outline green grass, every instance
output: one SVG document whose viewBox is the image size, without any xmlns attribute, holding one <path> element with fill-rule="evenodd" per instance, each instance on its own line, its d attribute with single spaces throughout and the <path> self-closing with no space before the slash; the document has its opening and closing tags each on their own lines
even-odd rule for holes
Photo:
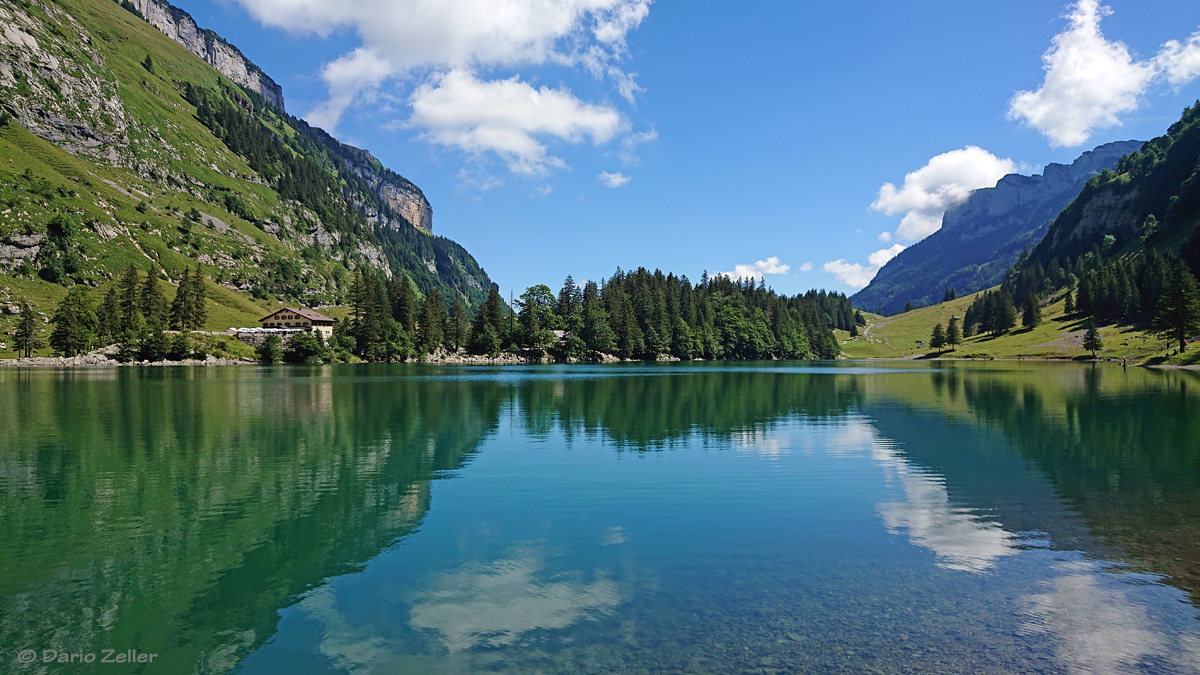
<svg viewBox="0 0 1200 675">
<path fill-rule="evenodd" d="M 934 352 L 927 347 L 934 324 L 941 323 L 945 328 L 953 315 L 962 318 L 979 293 L 936 305 L 889 317 L 867 315 L 868 325 L 865 335 L 851 339 L 846 331 L 837 331 L 844 355 L 849 358 L 883 358 L 1060 359 L 1066 360 L 1091 358 L 1091 354 L 1080 346 L 1083 334 L 1089 325 L 1077 316 L 1065 316 L 1063 299 L 1057 298 L 1042 308 L 1043 323 L 1032 329 L 1017 328 L 1001 336 L 970 336 L 954 350 Z M 1104 359 L 1127 359 L 1133 363 L 1164 363 L 1174 365 L 1190 364 L 1200 359 L 1200 350 L 1164 357 L 1169 348 L 1168 342 L 1145 330 L 1128 326 L 1100 325 L 1099 329 L 1104 346 L 1095 356 Z"/>
</svg>

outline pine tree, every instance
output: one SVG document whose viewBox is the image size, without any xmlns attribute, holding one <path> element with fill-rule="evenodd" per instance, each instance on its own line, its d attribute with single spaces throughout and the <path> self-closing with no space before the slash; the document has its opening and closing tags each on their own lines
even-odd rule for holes
<svg viewBox="0 0 1200 675">
<path fill-rule="evenodd" d="M 464 303 L 461 298 L 456 298 L 453 308 L 447 319 L 445 333 L 443 340 L 448 349 L 455 352 L 466 344 L 470 330 L 470 324 Z"/>
<path fill-rule="evenodd" d="M 432 290 L 425 298 L 422 307 L 418 326 L 417 349 L 424 354 L 432 354 L 441 346 L 443 339 L 443 329 L 445 321 L 445 313 L 438 290 Z"/>
<path fill-rule="evenodd" d="M 590 281 L 585 285 L 581 309 L 582 319 L 580 336 L 584 343 L 586 350 L 592 353 L 599 353 L 610 354 L 615 350 L 616 344 L 615 335 L 609 323 L 608 315 L 599 299 L 598 287 L 596 283 Z"/>
<path fill-rule="evenodd" d="M 855 319 L 854 323 L 861 326 L 865 326 L 867 324 L 867 320 L 860 310 L 855 310 Z"/>
<path fill-rule="evenodd" d="M 500 350 L 506 334 L 503 330 L 503 302 L 496 287 L 492 285 L 487 299 L 477 312 L 473 324 L 468 344 L 470 353 L 495 355 Z"/>
<path fill-rule="evenodd" d="M 933 329 L 932 332 L 929 345 L 933 350 L 941 350 L 946 344 L 945 332 L 941 323 L 937 323 Z"/>
<path fill-rule="evenodd" d="M 118 328 L 120 332 L 140 329 L 142 324 L 141 303 L 141 287 L 140 276 L 136 267 L 131 265 L 126 270 L 118 283 L 118 298 L 120 314 L 120 322 Z"/>
<path fill-rule="evenodd" d="M 207 309 L 206 305 L 207 293 L 205 281 L 206 277 L 202 273 L 198 264 L 189 279 L 190 285 L 190 296 L 191 308 L 189 330 L 198 330 L 202 328 L 207 319 Z"/>
<path fill-rule="evenodd" d="M 858 328 L 858 324 L 856 323 L 851 326 L 849 334 L 852 339 L 860 335 Z"/>
<path fill-rule="evenodd" d="M 147 322 L 165 323 L 168 318 L 168 304 L 157 277 L 154 273 L 149 272 L 141 289 L 139 300 L 140 310 Z"/>
<path fill-rule="evenodd" d="M 107 344 L 114 342 L 121 331 L 121 315 L 120 304 L 116 287 L 110 286 L 103 299 L 97 311 L 99 324 L 99 335 Z"/>
<path fill-rule="evenodd" d="M 1090 323 L 1089 327 L 1084 336 L 1082 345 L 1084 349 L 1091 351 L 1094 360 L 1097 351 L 1103 349 L 1103 343 L 1099 333 L 1094 323 Z"/>
<path fill-rule="evenodd" d="M 1178 261 L 1173 267 L 1166 281 L 1164 291 L 1158 305 L 1158 311 L 1154 321 L 1154 328 L 1169 339 L 1177 341 L 1181 352 L 1186 350 L 1188 340 L 1200 330 L 1200 293 L 1195 279 L 1184 262 Z"/>
<path fill-rule="evenodd" d="M 1064 311 L 1067 316 L 1074 314 L 1076 310 L 1073 293 L 1069 288 L 1065 294 L 1064 305 Z"/>
<path fill-rule="evenodd" d="M 1022 315 L 1022 324 L 1025 328 L 1032 329 L 1040 325 L 1042 318 L 1040 304 L 1034 295 L 1031 293 L 1027 295 L 1024 309 Z"/>
<path fill-rule="evenodd" d="M 963 336 L 960 327 L 959 317 L 955 316 L 950 319 L 946 332 L 945 341 L 946 345 L 954 348 L 961 344 Z"/>
<path fill-rule="evenodd" d="M 20 311 L 17 326 L 14 332 L 14 347 L 20 357 L 30 358 L 33 351 L 41 347 L 42 343 L 38 336 L 37 323 L 37 317 L 31 304 L 25 298 L 21 298 L 19 305 Z"/>
<path fill-rule="evenodd" d="M 417 322 L 417 311 L 415 295 L 407 275 L 400 273 L 393 277 L 388 290 L 388 294 L 393 318 L 399 323 L 401 328 L 411 337 L 416 336 Z"/>
<path fill-rule="evenodd" d="M 192 298 L 192 285 L 190 278 L 189 270 L 185 267 L 182 271 L 174 299 L 171 304 L 169 325 L 175 330 L 186 330 L 190 324 L 194 312 Z"/>
<path fill-rule="evenodd" d="M 911 301 L 907 302 L 904 309 L 904 313 L 907 313 L 913 311 L 913 306 L 911 302 Z"/>
<path fill-rule="evenodd" d="M 84 286 L 76 285 L 71 288 L 60 303 L 53 319 L 55 327 L 50 337 L 50 345 L 58 353 L 64 356 L 71 357 L 88 350 L 95 343 L 98 322 L 90 295 Z"/>
</svg>

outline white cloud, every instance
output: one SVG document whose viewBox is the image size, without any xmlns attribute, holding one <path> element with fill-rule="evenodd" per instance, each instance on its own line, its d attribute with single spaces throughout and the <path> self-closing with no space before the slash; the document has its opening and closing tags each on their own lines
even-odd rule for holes
<svg viewBox="0 0 1200 675">
<path fill-rule="evenodd" d="M 1200 77 L 1200 31 L 1197 31 L 1184 43 L 1172 39 L 1163 45 L 1155 60 L 1156 64 L 1167 81 L 1173 87 L 1178 88 Z"/>
<path fill-rule="evenodd" d="M 597 180 L 606 187 L 611 189 L 620 187 L 628 183 L 632 178 L 619 172 L 612 173 L 601 171 L 597 176 Z"/>
<path fill-rule="evenodd" d="M 620 67 L 627 54 L 627 36 L 648 17 L 651 0 L 358 0 L 237 0 L 257 21 L 295 33 L 325 36 L 349 30 L 358 36 L 361 45 L 322 68 L 329 98 L 309 113 L 309 120 L 332 130 L 349 107 L 370 100 L 388 82 L 406 86 L 424 81 L 414 94 L 414 104 L 430 93 L 428 80 L 439 81 L 449 73 L 519 72 L 522 67 L 550 65 L 583 69 L 598 78 L 610 78 L 618 94 L 631 101 L 640 90 L 634 75 Z M 471 125 L 476 117 L 487 117 L 490 98 L 480 97 L 458 103 L 477 107 L 462 126 L 454 126 L 462 107 L 451 109 L 447 118 L 432 118 L 444 108 L 414 110 L 412 125 L 435 130 L 425 136 L 433 141 L 465 148 L 469 153 L 496 152 L 518 173 L 537 173 L 562 161 L 542 161 L 536 148 L 513 154 L 512 143 L 530 145 L 530 133 L 500 133 L 498 139 Z M 551 106 L 531 106 L 524 112 L 535 121 L 523 124 L 536 130 L 555 126 L 562 109 Z M 578 112 L 611 107 L 577 102 Z M 514 80 L 500 79 L 483 83 L 510 87 Z M 581 135 L 564 134 L 558 138 L 577 143 Z"/>
<path fill-rule="evenodd" d="M 566 89 L 536 88 L 514 77 L 506 80 L 482 81 L 467 71 L 453 70 L 443 75 L 436 76 L 417 87 L 410 99 L 412 114 L 407 125 L 421 130 L 425 138 L 440 145 L 453 147 L 475 155 L 493 151 L 505 161 L 512 172 L 523 175 L 543 175 L 551 168 L 565 167 L 565 161 L 548 154 L 547 145 L 539 138 L 550 137 L 571 142 L 579 142 L 588 139 L 597 144 L 606 142 L 628 127 L 623 116 L 613 107 L 584 103 Z"/>
<path fill-rule="evenodd" d="M 971 192 L 976 189 L 995 186 L 1000 178 L 1017 170 L 1017 166 L 1012 160 L 999 158 L 976 146 L 969 146 L 963 149 L 951 151 L 934 157 L 923 167 L 906 175 L 903 186 L 898 188 L 890 182 L 884 184 L 871 208 L 889 215 L 905 214 L 895 234 L 898 240 L 917 241 L 940 229 L 942 217 L 946 209 L 965 201 Z M 886 244 L 893 238 L 889 235 L 879 237 Z"/>
<path fill-rule="evenodd" d="M 797 270 L 802 273 L 806 273 L 812 271 L 813 267 L 814 267 L 812 261 L 807 261 L 801 265 Z"/>
<path fill-rule="evenodd" d="M 1044 79 L 1038 91 L 1019 91 L 1009 103 L 1008 117 L 1027 123 L 1049 138 L 1052 146 L 1077 146 L 1087 142 L 1095 131 L 1121 125 L 1121 115 L 1137 110 L 1152 83 L 1161 81 L 1177 89 L 1200 76 L 1200 31 L 1184 42 L 1169 40 L 1153 59 L 1138 60 L 1122 42 L 1108 40 L 1100 29 L 1101 20 L 1112 13 L 1110 8 L 1100 4 L 1099 0 L 1079 0 L 1067 16 L 1068 27 L 1054 38 L 1049 49 L 1043 56 Z"/>
<path fill-rule="evenodd" d="M 824 271 L 835 276 L 841 283 L 856 289 L 866 287 L 884 265 L 906 248 L 900 244 L 896 244 L 891 247 L 873 252 L 868 257 L 868 266 L 860 263 L 848 263 L 843 259 L 827 262 L 823 266 Z"/>
<path fill-rule="evenodd" d="M 715 275 L 722 275 L 734 280 L 743 280 L 748 279 L 761 280 L 766 275 L 784 275 L 790 270 L 790 266 L 782 263 L 776 255 L 750 264 L 736 264 L 733 272 L 716 272 Z"/>
<path fill-rule="evenodd" d="M 636 153 L 637 147 L 643 144 L 652 142 L 658 138 L 658 131 L 652 127 L 648 131 L 631 133 L 624 137 L 621 141 L 621 148 L 619 157 L 624 165 L 629 166 L 636 166 L 640 163 L 640 159 Z"/>
</svg>

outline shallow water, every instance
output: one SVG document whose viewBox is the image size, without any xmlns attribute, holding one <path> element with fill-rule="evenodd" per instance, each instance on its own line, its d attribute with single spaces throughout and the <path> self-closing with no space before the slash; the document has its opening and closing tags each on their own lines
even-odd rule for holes
<svg viewBox="0 0 1200 675">
<path fill-rule="evenodd" d="M 0 372 L 0 644 L 0 672 L 349 673 L 1181 673 L 1200 672 L 1200 376 L 1078 364 L 788 364 L 446 368 L 405 365 L 295 368 L 178 368 Z M 150 664 L 45 663 L 47 650 L 103 657 L 104 649 L 158 654 Z"/>
</svg>

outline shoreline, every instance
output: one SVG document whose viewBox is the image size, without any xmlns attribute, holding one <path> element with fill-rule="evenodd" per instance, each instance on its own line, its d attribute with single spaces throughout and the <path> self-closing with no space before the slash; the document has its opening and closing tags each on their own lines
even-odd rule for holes
<svg viewBox="0 0 1200 675">
<path fill-rule="evenodd" d="M 92 368 L 200 366 L 306 365 L 302 364 L 262 364 L 256 360 L 219 358 L 210 355 L 205 359 L 121 362 L 111 358 L 104 350 L 73 357 L 39 357 L 8 359 L 0 359 L 0 368 L 25 369 L 54 368 Z M 500 354 L 495 357 L 464 354 L 450 355 L 433 355 L 394 362 L 413 364 L 459 366 L 479 365 L 502 366 L 555 365 L 596 365 L 626 363 L 682 362 L 679 358 L 662 356 L 655 361 L 625 360 L 606 354 L 596 360 L 571 359 L 559 362 L 547 355 L 538 357 L 515 354 Z M 1120 365 L 1121 361 L 1104 359 L 1086 360 L 1043 358 L 932 358 L 878 357 L 874 358 L 840 358 L 839 361 L 882 362 L 920 362 L 939 361 L 971 363 L 976 362 L 1028 362 Z M 1126 367 L 1167 370 L 1200 370 L 1200 363 L 1187 365 L 1167 364 L 1129 363 Z M 746 363 L 774 362 L 763 360 Z M 691 362 L 707 362 L 701 358 Z M 310 364 L 315 365 L 341 365 L 337 364 Z"/>
</svg>

